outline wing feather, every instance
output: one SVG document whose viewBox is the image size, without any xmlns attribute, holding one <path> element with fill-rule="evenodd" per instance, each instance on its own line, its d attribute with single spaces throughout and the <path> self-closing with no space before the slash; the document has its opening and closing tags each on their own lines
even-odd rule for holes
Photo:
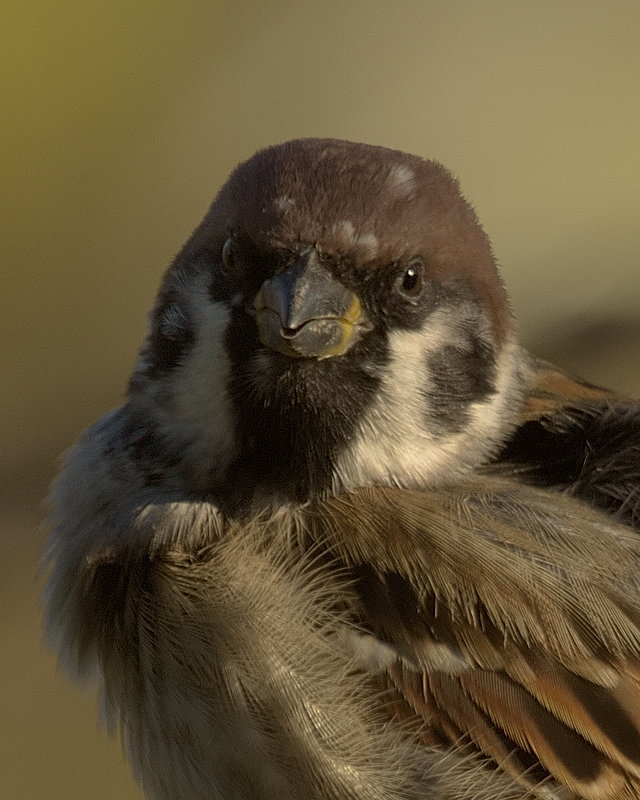
<svg viewBox="0 0 640 800">
<path fill-rule="evenodd" d="M 640 699 L 637 682 L 640 669 L 640 539 L 635 532 L 570 497 L 496 476 L 456 487 L 426 492 L 377 488 L 327 500 L 307 509 L 313 539 L 324 542 L 341 567 L 351 571 L 358 605 L 356 622 L 397 652 L 397 661 L 385 672 L 392 713 L 413 720 L 425 741 L 471 739 L 477 748 L 511 773 L 533 782 L 546 774 L 569 792 L 589 800 L 614 800 L 633 795 L 640 775 Z M 434 651 L 444 646 L 451 658 L 434 659 Z"/>
<path fill-rule="evenodd" d="M 606 512 L 636 529 L 640 529 L 640 402 L 616 394 L 571 377 L 547 362 L 530 357 L 526 399 L 519 426 L 506 445 L 494 466 L 495 470 L 519 475 L 522 480 L 569 493 Z"/>
</svg>

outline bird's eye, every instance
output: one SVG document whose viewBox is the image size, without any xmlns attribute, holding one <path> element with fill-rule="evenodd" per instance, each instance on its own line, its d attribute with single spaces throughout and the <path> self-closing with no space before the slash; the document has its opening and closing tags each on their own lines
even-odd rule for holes
<svg viewBox="0 0 640 800">
<path fill-rule="evenodd" d="M 225 274 L 227 274 L 233 269 L 234 265 L 233 238 L 229 237 L 225 242 L 221 251 L 222 269 Z"/>
<path fill-rule="evenodd" d="M 419 258 L 413 258 L 407 265 L 399 281 L 399 288 L 402 294 L 411 298 L 416 298 L 421 294 L 424 284 L 424 262 Z"/>
</svg>

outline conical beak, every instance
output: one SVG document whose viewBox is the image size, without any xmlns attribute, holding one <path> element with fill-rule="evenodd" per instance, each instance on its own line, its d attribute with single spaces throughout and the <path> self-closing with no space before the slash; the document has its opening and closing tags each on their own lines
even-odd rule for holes
<svg viewBox="0 0 640 800">
<path fill-rule="evenodd" d="M 370 329 L 358 297 L 335 279 L 321 263 L 316 250 L 312 249 L 304 254 L 299 261 L 286 271 L 265 281 L 256 296 L 253 303 L 260 340 L 267 347 L 291 357 L 323 359 L 344 354 L 354 343 L 363 331 Z"/>
</svg>

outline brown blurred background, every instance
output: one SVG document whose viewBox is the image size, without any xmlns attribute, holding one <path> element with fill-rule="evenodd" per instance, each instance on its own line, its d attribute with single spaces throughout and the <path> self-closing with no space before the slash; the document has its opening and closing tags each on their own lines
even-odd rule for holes
<svg viewBox="0 0 640 800">
<path fill-rule="evenodd" d="M 0 34 L 4 139 L 2 148 L 4 303 L 2 318 L 2 542 L 0 571 L 0 796 L 12 799 L 140 798 L 115 745 L 97 730 L 94 699 L 66 685 L 41 641 L 37 608 L 36 559 L 42 538 L 40 502 L 55 468 L 56 457 L 92 419 L 119 402 L 159 277 L 232 167 L 261 146 L 296 136 L 333 136 L 382 144 L 440 159 L 457 173 L 493 240 L 527 345 L 598 382 L 640 395 L 640 237 L 637 226 L 640 207 L 640 5 L 637 0 L 600 2 L 459 2 L 351 0 L 347 2 L 139 1 L 34 3 L 9 3 Z"/>
</svg>

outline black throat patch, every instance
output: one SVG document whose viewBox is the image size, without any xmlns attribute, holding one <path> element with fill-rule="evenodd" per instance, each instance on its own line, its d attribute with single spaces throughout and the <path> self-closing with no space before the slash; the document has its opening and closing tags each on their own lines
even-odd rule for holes
<svg viewBox="0 0 640 800">
<path fill-rule="evenodd" d="M 376 372 L 383 367 L 388 355 L 384 336 L 368 337 L 345 355 L 321 360 L 289 357 L 265 350 L 254 335 L 248 335 L 246 321 L 239 310 L 228 331 L 226 345 L 233 367 L 230 391 L 240 442 L 239 452 L 228 477 L 228 484 L 236 486 L 240 496 L 253 495 L 257 487 L 270 497 L 295 502 L 301 502 L 330 491 L 334 464 L 340 452 L 354 435 L 357 425 L 376 395 L 380 382 Z"/>
</svg>

